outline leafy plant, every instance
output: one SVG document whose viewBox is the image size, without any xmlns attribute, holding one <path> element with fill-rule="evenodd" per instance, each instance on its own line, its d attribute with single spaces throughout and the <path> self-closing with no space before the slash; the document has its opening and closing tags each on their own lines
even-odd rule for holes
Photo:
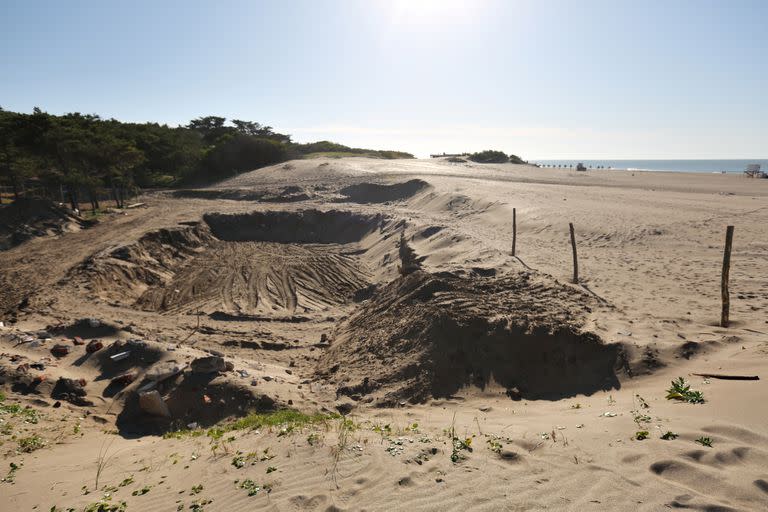
<svg viewBox="0 0 768 512">
<path fill-rule="evenodd" d="M 678 438 L 679 436 L 678 434 L 670 431 L 665 432 L 660 438 L 664 440 L 673 440 Z"/>
<path fill-rule="evenodd" d="M 37 435 L 26 437 L 18 440 L 19 451 L 25 453 L 30 453 L 45 446 L 45 441 L 41 437 Z"/>
<path fill-rule="evenodd" d="M 5 404 L 0 401 L 0 414 L 8 414 L 14 417 L 20 417 L 24 422 L 32 424 L 37 424 L 39 420 L 39 415 L 36 410 L 28 406 L 24 407 L 18 404 Z"/>
<path fill-rule="evenodd" d="M 275 471 L 277 471 L 277 467 L 273 466 L 268 466 L 266 470 L 267 475 L 268 474 L 271 473 Z"/>
<path fill-rule="evenodd" d="M 667 391 L 666 399 L 671 400 L 675 400 L 682 401 L 694 404 L 700 403 L 704 403 L 704 397 L 702 392 L 691 390 L 689 384 L 685 381 L 683 377 L 679 377 L 671 382 L 671 386 Z"/>
<path fill-rule="evenodd" d="M 644 431 L 637 431 L 635 434 L 635 439 L 638 440 L 644 440 L 648 438 L 650 434 L 649 431 L 648 431 L 642 430 Z"/>
<path fill-rule="evenodd" d="M 125 512 L 127 509 L 127 504 L 125 501 L 121 501 L 118 503 L 111 503 L 105 498 L 104 498 L 98 502 L 87 505 L 83 510 L 83 512 Z M 70 510 L 74 511 L 74 509 L 67 509 Z"/>
<path fill-rule="evenodd" d="M 199 484 L 192 487 L 191 490 L 190 494 L 193 495 L 199 494 L 203 489 L 203 485 L 201 484 Z"/>
<path fill-rule="evenodd" d="M 701 437 L 697 439 L 694 441 L 706 447 L 712 447 L 713 442 L 711 438 L 707 437 Z"/>
<path fill-rule="evenodd" d="M 190 504 L 189 509 L 194 512 L 203 512 L 204 510 L 205 505 L 212 503 L 212 499 L 209 499 L 205 500 L 198 500 Z"/>
<path fill-rule="evenodd" d="M 488 446 L 489 450 L 495 453 L 500 454 L 502 450 L 503 446 L 502 445 L 498 440 L 493 438 L 488 438 L 487 441 Z"/>
<path fill-rule="evenodd" d="M 152 486 L 146 485 L 141 488 L 133 491 L 131 496 L 141 496 L 146 494 L 150 492 Z"/>
<path fill-rule="evenodd" d="M 249 496 L 253 496 L 257 495 L 261 488 L 260 486 L 256 484 L 253 480 L 247 479 L 239 484 L 239 488 L 246 490 Z"/>
<path fill-rule="evenodd" d="M 23 464 L 21 463 L 17 464 L 13 462 L 9 463 L 10 468 L 8 474 L 0 481 L 10 483 L 14 482 L 16 472 L 20 469 Z"/>
</svg>

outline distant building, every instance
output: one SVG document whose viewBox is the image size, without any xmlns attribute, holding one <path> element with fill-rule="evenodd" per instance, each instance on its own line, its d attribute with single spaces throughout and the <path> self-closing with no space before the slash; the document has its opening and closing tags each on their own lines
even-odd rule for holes
<svg viewBox="0 0 768 512">
<path fill-rule="evenodd" d="M 584 165 L 584 164 L 580 162 L 576 166 L 576 170 L 579 171 L 586 171 L 587 169 Z"/>
</svg>

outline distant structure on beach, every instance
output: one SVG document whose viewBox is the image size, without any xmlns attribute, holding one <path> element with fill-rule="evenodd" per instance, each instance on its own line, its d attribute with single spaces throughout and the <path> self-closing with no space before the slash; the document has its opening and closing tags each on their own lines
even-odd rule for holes
<svg viewBox="0 0 768 512">
<path fill-rule="evenodd" d="M 761 172 L 761 164 L 748 164 L 744 172 L 747 177 L 756 178 L 764 178 L 768 177 L 765 172 Z"/>
<path fill-rule="evenodd" d="M 459 154 L 448 154 L 444 152 L 441 154 L 431 154 L 430 157 L 431 158 L 454 157 L 468 156 L 467 155 L 467 153 Z"/>
<path fill-rule="evenodd" d="M 576 170 L 579 171 L 586 171 L 587 169 L 583 163 L 579 162 L 576 166 Z"/>
</svg>

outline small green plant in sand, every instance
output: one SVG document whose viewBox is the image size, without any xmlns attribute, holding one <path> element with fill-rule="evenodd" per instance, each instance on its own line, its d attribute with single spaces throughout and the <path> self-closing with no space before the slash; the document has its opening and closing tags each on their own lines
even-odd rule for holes
<svg viewBox="0 0 768 512">
<path fill-rule="evenodd" d="M 466 457 L 460 452 L 465 451 L 472 452 L 472 440 L 470 437 L 464 438 L 459 438 L 456 433 L 455 426 L 455 415 L 451 425 L 446 431 L 450 440 L 452 448 L 450 458 L 453 463 L 457 463 Z"/>
<path fill-rule="evenodd" d="M 268 493 L 271 492 L 272 488 L 271 484 L 265 484 L 260 486 L 250 479 L 246 479 L 241 482 L 239 480 L 235 480 L 235 485 L 239 488 L 247 491 L 248 496 L 256 496 L 259 492 L 263 490 Z"/>
<path fill-rule="evenodd" d="M 311 446 L 315 446 L 319 441 L 319 434 L 315 432 L 311 432 L 307 437 L 307 443 Z"/>
<path fill-rule="evenodd" d="M 337 419 L 340 415 L 333 413 L 328 414 L 320 413 L 308 414 L 290 409 L 281 409 L 276 411 L 260 413 L 253 412 L 232 422 L 224 423 L 212 427 L 206 431 L 201 429 L 183 429 L 165 433 L 163 437 L 167 439 L 179 439 L 187 437 L 195 437 L 205 435 L 216 440 L 221 439 L 225 433 L 242 430 L 254 430 L 262 428 L 279 428 L 286 431 L 283 435 L 304 427 L 319 424 L 327 424 L 330 420 Z"/>
<path fill-rule="evenodd" d="M 273 466 L 268 466 L 266 470 L 267 475 L 268 474 L 277 471 L 277 467 Z"/>
<path fill-rule="evenodd" d="M 487 442 L 489 450 L 495 453 L 500 454 L 502 450 L 503 446 L 499 440 L 491 437 L 487 439 Z"/>
<path fill-rule="evenodd" d="M 191 489 L 190 495 L 194 495 L 199 494 L 203 489 L 203 485 L 201 484 L 200 484 L 193 486 Z"/>
<path fill-rule="evenodd" d="M 704 397 L 702 392 L 693 390 L 690 389 L 690 384 L 686 383 L 683 377 L 679 377 L 671 382 L 671 386 L 667 391 L 666 399 L 671 400 L 675 400 L 682 401 L 694 404 L 704 403 Z"/>
<path fill-rule="evenodd" d="M 708 437 L 701 437 L 697 439 L 696 438 L 695 442 L 707 447 L 712 447 L 713 443 L 712 439 Z"/>
<path fill-rule="evenodd" d="M 204 512 L 205 506 L 210 504 L 214 500 L 208 499 L 202 500 L 197 500 L 190 504 L 189 510 L 193 512 Z"/>
<path fill-rule="evenodd" d="M 127 504 L 124 500 L 117 503 L 110 503 L 111 497 L 110 495 L 105 495 L 100 501 L 87 505 L 83 508 L 83 512 L 125 512 L 127 509 Z M 74 512 L 74 509 L 67 509 L 67 512 L 71 511 Z"/>
<path fill-rule="evenodd" d="M 133 491 L 131 496 L 141 496 L 146 494 L 150 492 L 152 486 L 146 485 L 141 488 Z"/>
<path fill-rule="evenodd" d="M 45 447 L 45 441 L 41 437 L 37 435 L 26 437 L 18 439 L 18 451 L 25 453 L 30 453 L 41 448 Z"/>
<path fill-rule="evenodd" d="M 338 489 L 337 477 L 338 473 L 338 466 L 343 455 L 347 450 L 351 433 L 358 429 L 358 425 L 353 421 L 347 417 L 339 416 L 337 430 L 338 434 L 336 446 L 332 448 L 333 463 L 331 472 L 334 483 Z"/>
<path fill-rule="evenodd" d="M 677 433 L 669 431 L 668 431 L 659 437 L 664 440 L 674 440 L 678 438 L 679 436 Z"/>
<path fill-rule="evenodd" d="M 5 404 L 4 399 L 0 401 L 0 415 L 10 415 L 13 417 L 17 417 L 23 420 L 24 422 L 32 424 L 37 424 L 39 420 L 39 412 L 27 406 L 23 407 L 19 404 Z"/>
<path fill-rule="evenodd" d="M 134 481 L 133 475 L 132 475 L 122 480 L 124 481 L 120 482 L 119 487 L 124 487 L 129 485 L 133 483 Z"/>
<path fill-rule="evenodd" d="M 641 431 L 637 431 L 635 434 L 635 439 L 638 440 L 644 440 L 648 438 L 650 434 L 649 431 L 643 430 Z"/>
<path fill-rule="evenodd" d="M 17 472 L 21 467 L 23 463 L 10 462 L 9 466 L 9 470 L 6 476 L 1 479 L 0 481 L 8 483 L 13 483 Z"/>
</svg>

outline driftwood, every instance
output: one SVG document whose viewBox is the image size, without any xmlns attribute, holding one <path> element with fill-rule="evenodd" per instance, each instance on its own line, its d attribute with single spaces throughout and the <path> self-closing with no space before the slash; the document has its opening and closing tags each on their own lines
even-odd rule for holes
<svg viewBox="0 0 768 512">
<path fill-rule="evenodd" d="M 692 375 L 697 376 L 708 378 L 720 379 L 727 380 L 760 380 L 759 376 L 735 375 L 718 374 L 702 373 L 692 373 Z"/>
</svg>

